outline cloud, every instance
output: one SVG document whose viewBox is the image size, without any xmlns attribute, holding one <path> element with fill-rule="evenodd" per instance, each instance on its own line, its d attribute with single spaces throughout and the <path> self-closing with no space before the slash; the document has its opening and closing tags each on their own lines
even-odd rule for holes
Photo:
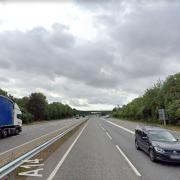
<svg viewBox="0 0 180 180">
<path fill-rule="evenodd" d="M 120 1 L 110 1 L 102 3 L 102 1 L 91 2 L 90 11 L 95 15 L 92 17 L 93 25 L 97 32 L 96 37 L 91 40 L 77 37 L 71 33 L 72 28 L 60 22 L 54 22 L 50 29 L 44 26 L 34 27 L 26 31 L 16 30 L 12 31 L 8 30 L 0 32 L 0 87 L 4 88 L 13 94 L 20 96 L 24 96 L 34 91 L 41 91 L 45 93 L 50 101 L 60 101 L 81 109 L 93 109 L 98 108 L 103 109 L 112 108 L 117 104 L 121 105 L 142 94 L 146 88 L 151 87 L 159 78 L 164 79 L 169 75 L 180 71 L 180 54 L 179 50 L 180 44 L 180 35 L 178 30 L 180 29 L 180 3 L 170 3 L 163 1 L 156 3 L 153 1 L 146 3 L 142 1 Z M 82 1 L 76 1 L 75 5 L 78 6 L 80 11 L 86 13 L 88 3 L 82 3 Z"/>
<path fill-rule="evenodd" d="M 113 55 L 107 52 L 97 44 L 93 43 L 86 43 L 80 46 L 76 45 L 76 39 L 72 35 L 68 33 L 66 28 L 59 24 L 55 24 L 57 25 L 53 25 L 51 33 L 42 27 L 35 28 L 31 30 L 24 33 L 19 31 L 7 32 L 0 33 L 0 41 L 2 42 L 0 45 L 0 53 L 2 54 L 2 58 L 0 60 L 2 67 L 10 68 L 12 70 L 16 70 L 22 72 L 26 72 L 44 75 L 53 80 L 56 76 L 60 76 L 69 78 L 77 81 L 81 81 L 87 84 L 94 86 L 106 87 L 114 85 L 118 82 L 113 76 L 111 72 L 111 67 Z M 7 62 L 3 61 L 7 58 Z"/>
<path fill-rule="evenodd" d="M 0 82 L 3 83 L 8 83 L 9 82 L 8 78 L 2 77 L 0 77 Z"/>
<path fill-rule="evenodd" d="M 179 65 L 178 60 L 180 56 L 179 50 L 180 42 L 180 34 L 177 32 L 180 27 L 180 18 L 176 18 L 180 16 L 180 4 L 172 3 L 165 3 L 159 4 L 152 1 L 154 3 L 144 3 L 143 6 L 138 4 L 132 7 L 126 15 L 122 19 L 121 13 L 117 14 L 117 12 L 113 12 L 109 15 L 104 14 L 97 17 L 96 24 L 100 23 L 99 27 L 103 26 L 105 33 L 109 38 L 116 48 L 117 51 L 119 51 L 117 63 L 117 69 L 121 69 L 127 76 L 134 77 L 140 77 L 159 76 L 167 74 L 174 71 L 174 69 L 167 71 L 167 64 L 175 62 Z M 114 25 L 113 27 L 112 22 Z"/>
</svg>

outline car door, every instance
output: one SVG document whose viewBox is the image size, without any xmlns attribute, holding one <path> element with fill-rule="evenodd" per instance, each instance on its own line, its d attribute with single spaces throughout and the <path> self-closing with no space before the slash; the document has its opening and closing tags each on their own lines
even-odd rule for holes
<svg viewBox="0 0 180 180">
<path fill-rule="evenodd" d="M 141 145 L 142 147 L 141 148 L 146 152 L 148 152 L 149 146 L 149 140 L 148 135 L 144 132 L 142 132 L 141 141 Z"/>
<path fill-rule="evenodd" d="M 143 131 L 139 130 L 136 130 L 136 139 L 140 148 L 143 149 L 143 144 L 142 139 Z"/>
</svg>

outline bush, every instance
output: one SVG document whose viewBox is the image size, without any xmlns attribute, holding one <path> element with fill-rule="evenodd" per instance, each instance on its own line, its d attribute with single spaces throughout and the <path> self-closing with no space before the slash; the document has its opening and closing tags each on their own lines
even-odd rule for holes
<svg viewBox="0 0 180 180">
<path fill-rule="evenodd" d="M 33 122 L 34 117 L 33 116 L 32 114 L 26 111 L 23 112 L 22 120 L 23 124 L 28 124 L 32 122 Z"/>
<path fill-rule="evenodd" d="M 169 118 L 169 121 L 173 123 L 180 121 L 180 73 L 178 73 L 170 76 L 163 82 L 159 80 L 152 88 L 146 90 L 143 96 L 136 98 L 126 105 L 123 105 L 122 108 L 114 108 L 112 114 L 113 116 L 118 118 L 133 119 L 141 120 L 142 119 L 146 121 L 153 122 L 153 121 L 158 119 L 158 109 L 165 109 Z"/>
<path fill-rule="evenodd" d="M 174 119 L 174 121 L 179 120 L 180 120 L 180 100 L 176 100 L 176 101 L 171 102 L 173 103 L 169 103 L 168 107 L 167 105 L 167 112 L 169 116 L 170 119 Z"/>
</svg>

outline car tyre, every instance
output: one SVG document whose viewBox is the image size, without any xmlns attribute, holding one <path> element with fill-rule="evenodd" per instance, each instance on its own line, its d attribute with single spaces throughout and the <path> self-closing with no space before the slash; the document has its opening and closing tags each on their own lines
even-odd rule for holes
<svg viewBox="0 0 180 180">
<path fill-rule="evenodd" d="M 140 148 L 136 139 L 135 140 L 135 148 L 138 150 L 140 150 Z"/>
<path fill-rule="evenodd" d="M 150 159 L 152 162 L 156 162 L 156 157 L 155 153 L 153 149 L 150 149 L 149 151 L 149 155 Z"/>
</svg>

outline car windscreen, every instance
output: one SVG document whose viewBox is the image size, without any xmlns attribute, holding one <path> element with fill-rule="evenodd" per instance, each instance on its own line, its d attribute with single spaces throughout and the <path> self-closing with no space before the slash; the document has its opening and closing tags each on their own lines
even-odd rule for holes
<svg viewBox="0 0 180 180">
<path fill-rule="evenodd" d="M 151 140 L 156 141 L 164 141 L 173 142 L 177 141 L 175 137 L 169 132 L 167 131 L 162 131 L 152 130 L 148 132 L 148 134 Z"/>
</svg>

